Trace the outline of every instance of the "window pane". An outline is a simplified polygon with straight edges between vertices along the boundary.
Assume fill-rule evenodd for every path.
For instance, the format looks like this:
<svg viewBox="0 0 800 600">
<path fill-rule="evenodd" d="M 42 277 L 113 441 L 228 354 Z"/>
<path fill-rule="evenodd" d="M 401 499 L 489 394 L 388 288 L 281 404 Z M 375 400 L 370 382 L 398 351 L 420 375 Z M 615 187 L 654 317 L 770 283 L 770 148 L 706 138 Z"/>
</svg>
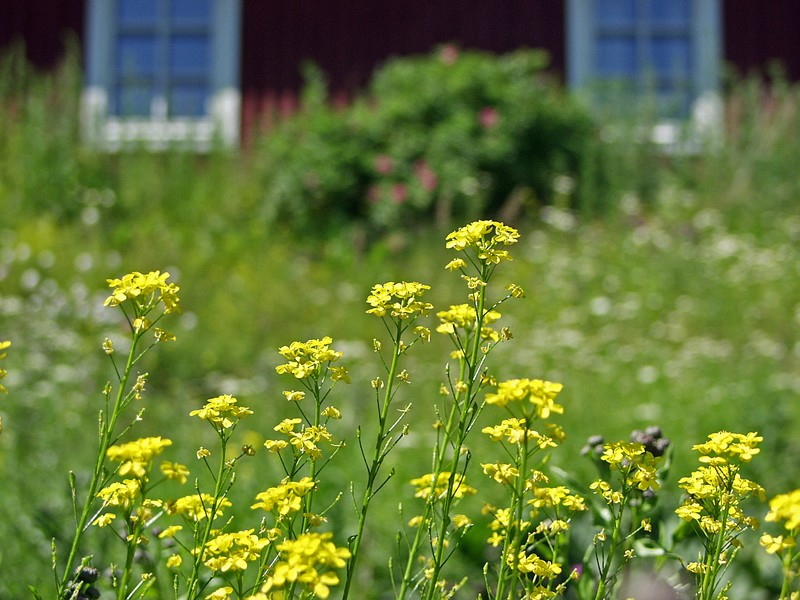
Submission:
<svg viewBox="0 0 800 600">
<path fill-rule="evenodd" d="M 207 86 L 203 85 L 175 85 L 171 90 L 169 98 L 170 111 L 170 116 L 177 116 L 200 117 L 207 114 L 207 102 L 209 95 Z"/>
<path fill-rule="evenodd" d="M 203 25 L 210 24 L 212 19 L 212 11 L 211 0 L 173 0 L 171 4 L 171 20 L 178 25 Z"/>
<path fill-rule="evenodd" d="M 155 36 L 149 35 L 119 35 L 117 42 L 117 74 L 120 78 L 143 77 L 151 78 L 155 76 L 157 60 L 157 40 Z"/>
<path fill-rule="evenodd" d="M 599 37 L 597 45 L 596 62 L 595 66 L 599 76 L 616 75 L 635 75 L 637 69 L 636 52 L 636 39 L 632 36 L 617 36 L 615 37 Z"/>
<path fill-rule="evenodd" d="M 150 116 L 151 108 L 151 100 L 153 96 L 153 87 L 146 84 L 121 84 L 116 87 L 116 109 L 115 113 L 120 116 L 131 117 L 143 117 Z"/>
<path fill-rule="evenodd" d="M 198 36 L 187 36 L 173 37 L 170 41 L 170 76 L 179 78 L 188 76 L 195 77 L 207 77 L 210 72 L 211 62 L 210 41 L 208 36 L 200 35 Z"/>
<path fill-rule="evenodd" d="M 691 67 L 690 63 L 691 49 L 689 39 L 684 37 L 654 37 L 650 43 L 650 55 L 651 67 L 655 70 L 659 77 L 665 77 L 669 79 L 686 76 L 689 72 Z"/>
<path fill-rule="evenodd" d="M 159 14 L 158 8 L 159 0 L 119 0 L 118 7 L 119 21 L 122 26 L 140 25 L 154 25 L 157 23 Z"/>
<path fill-rule="evenodd" d="M 688 26 L 691 20 L 691 13 L 689 0 L 650 0 L 648 8 L 649 18 L 652 24 L 657 25 Z"/>
<path fill-rule="evenodd" d="M 597 0 L 595 3 L 595 15 L 597 22 L 600 26 L 634 26 L 636 19 L 636 0 Z"/>
</svg>

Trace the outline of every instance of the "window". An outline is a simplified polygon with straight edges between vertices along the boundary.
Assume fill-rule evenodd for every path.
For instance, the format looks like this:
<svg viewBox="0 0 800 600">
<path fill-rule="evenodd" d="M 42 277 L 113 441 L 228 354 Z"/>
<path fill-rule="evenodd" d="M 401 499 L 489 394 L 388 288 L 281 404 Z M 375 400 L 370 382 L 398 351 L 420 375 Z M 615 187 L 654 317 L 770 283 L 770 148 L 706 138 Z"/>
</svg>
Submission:
<svg viewBox="0 0 800 600">
<path fill-rule="evenodd" d="M 94 144 L 113 150 L 133 144 L 159 149 L 176 142 L 186 143 L 200 150 L 207 149 L 215 139 L 230 145 L 237 144 L 239 132 L 239 80 L 240 0 L 89 0 L 87 14 L 86 68 L 87 84 L 84 95 L 85 122 L 88 136 Z"/>
<path fill-rule="evenodd" d="M 671 124 L 677 134 L 677 123 L 706 118 L 710 107 L 714 104 L 718 87 L 721 45 L 719 0 L 568 0 L 568 81 L 572 87 L 587 90 L 593 101 L 603 107 L 618 111 L 629 111 L 645 98 L 653 101 L 652 109 L 661 122 L 654 133 L 668 141 Z"/>
</svg>

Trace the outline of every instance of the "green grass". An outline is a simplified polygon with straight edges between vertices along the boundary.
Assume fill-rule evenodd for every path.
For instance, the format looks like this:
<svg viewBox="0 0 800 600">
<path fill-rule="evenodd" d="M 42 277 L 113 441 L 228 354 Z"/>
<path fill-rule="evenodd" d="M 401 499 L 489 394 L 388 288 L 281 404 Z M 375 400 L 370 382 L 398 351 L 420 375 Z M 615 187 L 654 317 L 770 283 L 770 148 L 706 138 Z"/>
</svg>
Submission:
<svg viewBox="0 0 800 600">
<path fill-rule="evenodd" d="M 103 338 L 122 335 L 116 312 L 101 308 L 105 279 L 132 270 L 169 269 L 181 287 L 185 314 L 174 323 L 178 341 L 147 358 L 151 381 L 143 403 L 147 415 L 136 434 L 168 435 L 175 442 L 171 458 L 188 462 L 204 439 L 187 413 L 217 393 L 234 393 L 257 412 L 242 439 L 260 444 L 288 412 L 274 368 L 280 344 L 331 334 L 354 378 L 335 401 L 345 414 L 338 435 L 352 440 L 358 417 L 370 408 L 369 380 L 380 372 L 370 341 L 382 333 L 378 321 L 364 314 L 366 294 L 373 283 L 407 278 L 428 283 L 437 309 L 463 301 L 462 282 L 442 268 L 449 258 L 443 246 L 444 230 L 398 231 L 364 248 L 357 225 L 329 240 L 299 237 L 259 220 L 259 165 L 253 156 L 215 155 L 199 158 L 185 154 L 97 156 L 79 147 L 76 126 L 63 115 L 76 108 L 65 94 L 65 111 L 44 111 L 59 93 L 59 83 L 44 79 L 5 94 L 0 102 L 0 327 L 0 338 L 14 341 L 4 365 L 9 395 L 0 399 L 4 429 L 0 441 L 0 573 L 0 599 L 25 598 L 27 585 L 49 583 L 50 539 L 67 536 L 70 515 L 67 473 L 73 469 L 81 482 L 91 459 L 101 388 L 111 374 L 100 347 Z M 554 463 L 586 480 L 591 472 L 578 453 L 586 437 L 599 432 L 610 440 L 626 438 L 634 428 L 658 423 L 675 445 L 675 481 L 692 467 L 691 446 L 715 430 L 760 431 L 766 440 L 751 474 L 773 494 L 793 489 L 800 478 L 797 397 L 800 390 L 800 220 L 796 208 L 800 193 L 795 167 L 800 141 L 794 90 L 776 88 L 777 100 L 768 113 L 753 101 L 754 91 L 743 84 L 731 95 L 732 135 L 718 148 L 695 157 L 647 160 L 641 167 L 656 184 L 642 196 L 643 173 L 630 173 L 629 163 L 611 164 L 619 207 L 591 221 L 554 207 L 518 223 L 524 237 L 498 278 L 523 285 L 528 297 L 503 307 L 515 339 L 499 348 L 494 360 L 497 377 L 540 377 L 563 382 L 567 442 L 554 453 Z M 412 384 L 398 402 L 413 402 L 410 439 L 394 456 L 398 473 L 373 509 L 371 564 L 364 560 L 365 584 L 387 587 L 385 569 L 396 528 L 398 497 L 413 515 L 409 478 L 425 472 L 430 461 L 426 447 L 447 344 L 442 341 L 412 351 Z M 278 474 L 262 454 L 241 472 L 241 502 L 244 506 Z M 354 442 L 331 468 L 345 493 L 356 461 Z M 344 500 L 331 515 L 341 536 L 353 529 L 353 517 Z M 110 549 L 105 543 L 86 550 L 101 555 Z M 476 439 L 474 455 L 490 451 Z"/>
</svg>

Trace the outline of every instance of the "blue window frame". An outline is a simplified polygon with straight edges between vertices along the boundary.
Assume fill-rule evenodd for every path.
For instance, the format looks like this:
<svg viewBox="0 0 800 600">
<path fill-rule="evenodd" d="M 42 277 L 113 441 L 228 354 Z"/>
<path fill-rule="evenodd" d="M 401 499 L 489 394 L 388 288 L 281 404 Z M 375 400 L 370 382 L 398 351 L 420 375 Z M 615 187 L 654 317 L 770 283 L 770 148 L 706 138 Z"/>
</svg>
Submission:
<svg viewBox="0 0 800 600">
<path fill-rule="evenodd" d="M 240 0 L 89 0 L 87 14 L 86 74 L 85 108 L 88 132 L 93 141 L 114 149 L 131 142 L 148 142 L 151 147 L 161 147 L 176 141 L 189 141 L 201 148 L 208 146 L 215 137 L 227 143 L 238 141 L 239 105 L 239 72 Z"/>
<path fill-rule="evenodd" d="M 718 90 L 721 36 L 719 0 L 568 0 L 568 31 L 567 35 L 568 81 L 572 88 L 588 89 L 594 101 L 606 106 L 626 110 L 645 96 L 654 100 L 657 116 L 663 119 L 684 119 L 691 116 L 698 100 Z"/>
</svg>

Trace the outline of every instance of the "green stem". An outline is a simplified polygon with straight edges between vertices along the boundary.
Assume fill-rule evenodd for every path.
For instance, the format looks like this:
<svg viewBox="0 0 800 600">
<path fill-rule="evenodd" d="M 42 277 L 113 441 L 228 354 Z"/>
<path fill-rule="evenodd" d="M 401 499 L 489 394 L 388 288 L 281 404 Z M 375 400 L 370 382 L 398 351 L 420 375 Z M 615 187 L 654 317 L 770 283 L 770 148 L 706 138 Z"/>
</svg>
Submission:
<svg viewBox="0 0 800 600">
<path fill-rule="evenodd" d="M 609 580 L 609 574 L 612 566 L 615 553 L 620 542 L 622 520 L 627 498 L 627 494 L 623 494 L 623 499 L 620 505 L 619 511 L 615 516 L 613 529 L 608 554 L 601 570 L 595 600 L 601 600 L 606 598 L 606 591 Z"/>
<path fill-rule="evenodd" d="M 59 595 L 62 594 L 70 580 L 80 544 L 89 519 L 92 513 L 92 508 L 102 478 L 107 450 L 111 446 L 117 421 L 122 411 L 125 397 L 125 392 L 135 360 L 137 346 L 141 337 L 140 333 L 134 332 L 124 371 L 119 382 L 119 386 L 110 418 L 106 414 L 107 421 L 101 421 L 100 442 L 91 481 L 88 490 L 86 499 L 77 523 L 75 534 L 65 566 L 65 570 L 60 584 Z"/>
<path fill-rule="evenodd" d="M 215 517 L 220 504 L 223 488 L 227 479 L 226 453 L 227 449 L 227 439 L 221 435 L 221 454 L 218 471 L 215 484 L 214 494 L 211 506 L 206 516 L 206 520 L 201 537 L 196 543 L 195 546 L 197 553 L 193 562 L 192 571 L 187 590 L 186 599 L 193 600 L 198 590 L 200 568 L 203 562 L 205 546 L 209 539 Z"/>
<path fill-rule="evenodd" d="M 442 516 L 438 534 L 437 545 L 433 559 L 432 573 L 426 594 L 426 599 L 431 600 L 435 593 L 440 573 L 443 566 L 443 558 L 445 546 L 445 540 L 450 521 L 449 515 L 455 495 L 454 485 L 462 450 L 471 418 L 468 404 L 472 401 L 474 387 L 478 382 L 479 375 L 477 371 L 478 359 L 480 353 L 481 335 L 484 320 L 485 298 L 485 287 L 481 285 L 476 306 L 476 325 L 472 341 L 472 346 L 467 364 L 468 370 L 467 388 L 464 394 L 466 401 L 461 409 L 458 427 L 458 435 L 453 449 L 448 486 L 443 499 Z M 482 265 L 481 280 L 485 282 L 487 277 L 486 265 Z M 438 479 L 439 471 L 433 473 L 434 489 L 431 494 L 435 494 L 435 483 Z M 458 399 L 454 399 L 454 410 L 451 415 L 455 414 Z M 446 434 L 450 432 L 448 427 Z"/>
<path fill-rule="evenodd" d="M 380 469 L 386 456 L 385 444 L 387 436 L 386 428 L 388 413 L 392 400 L 401 351 L 401 338 L 403 329 L 398 321 L 396 327 L 392 360 L 389 370 L 387 383 L 382 405 L 379 414 L 378 427 L 372 459 L 368 473 L 367 483 L 362 500 L 357 531 L 351 546 L 351 556 L 347 564 L 346 579 L 342 596 L 343 600 L 348 598 L 353 580 L 366 522 L 368 510 Z"/>
</svg>

